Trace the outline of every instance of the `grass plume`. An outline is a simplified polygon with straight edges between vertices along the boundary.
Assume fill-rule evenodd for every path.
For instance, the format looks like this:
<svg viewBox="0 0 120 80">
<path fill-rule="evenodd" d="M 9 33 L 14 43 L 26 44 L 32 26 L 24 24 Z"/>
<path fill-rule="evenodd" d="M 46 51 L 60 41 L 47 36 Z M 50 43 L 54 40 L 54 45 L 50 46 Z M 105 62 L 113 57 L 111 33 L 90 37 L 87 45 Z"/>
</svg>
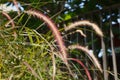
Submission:
<svg viewBox="0 0 120 80">
<path fill-rule="evenodd" d="M 29 10 L 24 12 L 30 15 L 36 16 L 41 20 L 42 20 L 46 23 L 47 23 L 48 26 L 51 30 L 59 46 L 58 46 L 60 50 L 60 54 L 59 54 L 61 59 L 63 60 L 67 67 L 71 75 L 74 77 L 72 72 L 70 68 L 67 60 L 67 56 L 66 47 L 63 40 L 61 35 L 57 28 L 57 27 L 53 21 L 47 16 L 38 11 L 34 10 Z M 55 73 L 54 72 L 54 74 L 55 74 Z"/>
<path fill-rule="evenodd" d="M 11 21 L 11 24 L 14 29 L 15 25 L 14 22 L 8 14 L 9 13 L 7 13 L 3 11 L 2 12 L 2 13 L 7 19 Z"/>
<path fill-rule="evenodd" d="M 67 58 L 66 47 L 65 46 L 62 38 L 59 31 L 58 31 L 57 27 L 53 21 L 48 17 L 40 12 L 35 10 L 29 10 L 24 12 L 30 15 L 36 16 L 40 19 L 44 21 L 46 24 L 47 22 L 48 27 L 52 30 L 54 37 L 55 35 L 55 39 L 56 39 L 59 46 L 59 48 L 62 54 L 60 54 L 63 61 L 65 61 L 67 64 Z"/>
<path fill-rule="evenodd" d="M 89 55 L 92 59 L 93 60 L 96 67 L 102 72 L 102 69 L 97 59 L 92 52 L 91 54 L 88 49 L 82 46 L 78 45 L 72 45 L 67 48 L 72 49 L 77 49 L 81 50 L 86 53 L 88 54 L 86 55 Z"/>
<path fill-rule="evenodd" d="M 9 15 L 9 14 L 3 11 L 2 10 L 2 14 L 9 20 L 11 24 L 13 29 L 15 28 L 15 25 L 13 20 L 12 19 Z M 13 31 L 13 35 L 15 38 L 16 40 L 17 36 L 17 35 L 15 31 Z"/>
<path fill-rule="evenodd" d="M 84 20 L 82 21 L 77 21 L 73 23 L 72 22 L 69 26 L 65 27 L 66 32 L 67 31 L 71 29 L 76 28 L 78 26 L 91 26 L 100 37 L 103 37 L 103 34 L 100 28 L 95 24 L 90 22 L 91 21 Z"/>
</svg>

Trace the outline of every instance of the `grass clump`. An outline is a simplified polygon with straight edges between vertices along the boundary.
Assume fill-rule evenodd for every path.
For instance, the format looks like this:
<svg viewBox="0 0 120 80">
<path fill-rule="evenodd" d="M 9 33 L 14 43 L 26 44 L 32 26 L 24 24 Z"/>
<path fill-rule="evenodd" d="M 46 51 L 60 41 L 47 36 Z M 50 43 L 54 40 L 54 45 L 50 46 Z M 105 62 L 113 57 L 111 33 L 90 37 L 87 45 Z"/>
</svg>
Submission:
<svg viewBox="0 0 120 80">
<path fill-rule="evenodd" d="M 1 59 L 0 66 L 0 79 L 7 80 L 5 79 L 12 80 L 78 80 L 82 78 L 83 80 L 85 79 L 92 80 L 91 74 L 90 73 L 88 69 L 85 65 L 80 59 L 72 58 L 73 57 L 69 55 L 68 50 L 73 48 L 69 47 L 67 48 L 65 44 L 62 35 L 61 37 L 61 33 L 59 30 L 56 25 L 49 17 L 37 10 L 25 10 L 24 12 L 20 12 L 19 9 L 17 15 L 13 16 L 13 18 L 10 17 L 8 13 L 2 12 L 1 13 L 4 19 L 3 23 L 1 23 L 0 34 L 0 61 Z M 25 20 L 23 16 L 25 15 L 30 18 L 33 18 L 35 15 L 34 19 L 35 18 L 38 18 L 46 23 L 49 29 L 48 32 L 43 34 L 42 32 L 40 33 L 36 30 L 35 29 L 31 29 L 28 27 L 26 27 L 26 24 L 28 24 L 29 19 Z M 93 26 L 93 28 L 102 38 L 103 36 L 103 35 L 101 31 L 98 27 L 98 26 L 93 23 L 91 23 L 88 21 L 81 21 L 79 22 L 74 23 L 70 26 L 75 26 L 87 24 L 89 26 Z M 83 47 L 80 49 L 87 53 L 88 57 L 89 55 L 91 60 L 92 59 L 91 61 L 94 62 L 95 66 L 102 72 L 102 70 L 99 64 L 99 63 L 93 54 L 91 55 L 89 54 L 89 50 L 87 48 Z M 73 62 L 77 62 L 82 68 L 82 69 L 86 71 L 83 74 L 78 66 Z M 13 0 L 16 7 L 18 7 L 16 1 L 17 0 Z M 23 19 L 25 22 L 25 24 L 21 23 Z M 86 36 L 84 33 L 80 33 L 85 36 Z M 77 32 L 82 32 L 79 30 L 77 30 Z M 65 28 L 69 28 L 69 25 L 68 27 Z M 7 24 L 7 28 L 6 26 Z M 99 33 L 98 31 L 99 29 Z"/>
</svg>

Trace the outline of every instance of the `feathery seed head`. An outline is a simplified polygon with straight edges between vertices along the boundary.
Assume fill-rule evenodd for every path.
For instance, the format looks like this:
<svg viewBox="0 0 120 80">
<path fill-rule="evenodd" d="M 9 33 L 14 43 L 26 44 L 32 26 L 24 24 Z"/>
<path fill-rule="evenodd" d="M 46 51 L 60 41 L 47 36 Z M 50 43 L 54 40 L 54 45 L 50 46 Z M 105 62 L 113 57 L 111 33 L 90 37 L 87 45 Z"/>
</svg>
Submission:
<svg viewBox="0 0 120 80">
<path fill-rule="evenodd" d="M 90 21 L 84 20 L 82 21 L 77 21 L 66 27 L 65 28 L 66 32 L 67 31 L 74 28 L 78 26 L 86 26 L 84 25 L 88 26 L 91 26 L 100 37 L 103 37 L 103 34 L 101 30 L 95 23 L 91 23 Z"/>
</svg>

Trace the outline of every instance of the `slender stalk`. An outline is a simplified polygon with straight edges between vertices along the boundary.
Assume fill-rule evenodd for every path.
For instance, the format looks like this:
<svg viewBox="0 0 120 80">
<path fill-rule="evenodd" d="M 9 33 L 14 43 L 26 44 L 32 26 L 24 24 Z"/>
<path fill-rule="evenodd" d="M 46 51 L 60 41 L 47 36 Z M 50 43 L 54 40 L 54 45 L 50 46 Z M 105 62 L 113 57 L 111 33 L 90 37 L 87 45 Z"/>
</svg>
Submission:
<svg viewBox="0 0 120 80">
<path fill-rule="evenodd" d="M 83 63 L 78 59 L 72 58 L 68 58 L 68 60 L 72 60 L 78 62 L 84 69 L 88 78 L 88 80 L 92 80 L 90 73 Z"/>
<path fill-rule="evenodd" d="M 20 11 L 18 6 L 18 2 L 15 0 L 13 0 L 13 2 L 18 11 L 17 10 L 18 15 L 20 15 Z"/>
<path fill-rule="evenodd" d="M 111 43 L 112 55 L 113 66 L 114 76 L 115 80 L 118 80 L 117 70 L 116 57 L 114 49 L 113 39 L 113 35 L 111 27 L 110 29 L 110 33 Z"/>
</svg>

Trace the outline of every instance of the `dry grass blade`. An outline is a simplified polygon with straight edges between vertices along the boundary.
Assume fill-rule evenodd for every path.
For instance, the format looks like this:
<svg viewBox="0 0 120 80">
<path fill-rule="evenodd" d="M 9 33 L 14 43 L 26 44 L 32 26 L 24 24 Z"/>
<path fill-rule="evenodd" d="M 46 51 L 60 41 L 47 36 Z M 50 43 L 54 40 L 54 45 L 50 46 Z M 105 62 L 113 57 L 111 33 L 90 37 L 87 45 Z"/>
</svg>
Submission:
<svg viewBox="0 0 120 80">
<path fill-rule="evenodd" d="M 55 80 L 56 70 L 56 65 L 55 58 L 53 50 L 53 48 L 49 42 L 42 36 L 35 30 L 33 30 L 36 34 L 42 38 L 49 46 L 51 50 L 52 54 L 51 52 L 53 66 L 53 80 Z"/>
<path fill-rule="evenodd" d="M 97 25 L 86 20 L 82 20 L 84 21 L 77 21 L 66 27 L 65 28 L 66 32 L 67 31 L 76 27 L 77 26 L 85 26 L 83 25 L 91 26 L 100 37 L 103 37 L 103 34 L 101 30 Z"/>
<path fill-rule="evenodd" d="M 98 68 L 102 73 L 102 69 L 97 59 L 94 55 L 95 54 L 91 54 L 88 49 L 82 46 L 78 45 L 72 45 L 68 47 L 70 48 L 68 49 L 77 49 L 81 50 L 86 53 L 88 54 L 86 55 L 89 55 L 91 57 L 95 64 L 93 64 L 97 66 L 95 67 L 99 67 Z"/>
<path fill-rule="evenodd" d="M 76 32 L 79 32 L 83 37 L 87 37 L 86 36 L 83 32 L 82 30 L 76 30 Z"/>
<path fill-rule="evenodd" d="M 68 58 L 68 60 L 72 60 L 77 62 L 83 67 L 85 71 L 87 76 L 88 76 L 88 80 L 92 80 L 90 73 L 83 63 L 78 59 L 72 58 Z"/>
<path fill-rule="evenodd" d="M 50 55 L 52 56 L 53 64 L 53 80 L 55 80 L 56 69 L 56 65 L 55 58 L 54 54 Z"/>
<path fill-rule="evenodd" d="M 23 62 L 24 65 L 31 71 L 34 76 L 40 80 L 41 80 L 39 76 L 38 75 L 34 70 L 27 62 Z"/>
<path fill-rule="evenodd" d="M 12 79 L 14 75 L 12 74 L 11 74 L 8 80 L 12 80 Z"/>
</svg>

